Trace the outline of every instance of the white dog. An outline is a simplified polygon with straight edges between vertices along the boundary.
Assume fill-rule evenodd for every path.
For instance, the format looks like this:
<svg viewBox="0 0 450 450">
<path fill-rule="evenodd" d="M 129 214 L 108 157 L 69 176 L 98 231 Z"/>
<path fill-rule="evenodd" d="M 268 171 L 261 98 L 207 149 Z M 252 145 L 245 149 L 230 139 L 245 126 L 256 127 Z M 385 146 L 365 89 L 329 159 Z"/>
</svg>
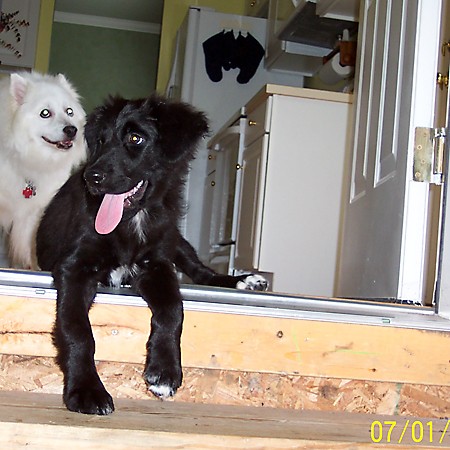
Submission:
<svg viewBox="0 0 450 450">
<path fill-rule="evenodd" d="M 83 130 L 85 121 L 85 112 L 80 104 L 78 95 L 66 78 L 61 74 L 55 76 L 25 72 L 12 74 L 0 81 L 0 226 L 8 237 L 10 266 L 15 268 L 36 269 L 37 265 L 35 254 L 35 236 L 40 218 L 44 209 L 57 191 L 68 178 L 74 167 L 78 166 L 86 157 L 86 147 Z"/>
</svg>

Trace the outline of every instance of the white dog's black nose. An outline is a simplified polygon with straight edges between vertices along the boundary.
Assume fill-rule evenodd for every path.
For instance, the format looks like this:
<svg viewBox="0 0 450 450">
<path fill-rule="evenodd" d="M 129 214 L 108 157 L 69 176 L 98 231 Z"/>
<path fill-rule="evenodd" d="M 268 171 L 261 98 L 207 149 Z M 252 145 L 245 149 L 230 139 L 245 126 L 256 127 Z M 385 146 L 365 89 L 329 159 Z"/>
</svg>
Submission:
<svg viewBox="0 0 450 450">
<path fill-rule="evenodd" d="M 70 125 L 63 127 L 63 131 L 69 139 L 73 139 L 76 135 L 77 131 L 77 128 L 74 126 L 68 126 Z"/>
</svg>

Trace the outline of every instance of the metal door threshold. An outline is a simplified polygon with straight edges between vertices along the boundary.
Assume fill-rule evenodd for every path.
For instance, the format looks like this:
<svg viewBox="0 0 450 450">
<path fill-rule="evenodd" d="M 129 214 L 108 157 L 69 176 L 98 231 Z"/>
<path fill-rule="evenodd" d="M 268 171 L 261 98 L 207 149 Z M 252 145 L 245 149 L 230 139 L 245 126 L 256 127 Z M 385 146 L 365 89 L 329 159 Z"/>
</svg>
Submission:
<svg viewBox="0 0 450 450">
<path fill-rule="evenodd" d="M 450 331 L 450 321 L 437 315 L 434 308 L 429 307 L 362 300 L 320 297 L 307 295 L 296 295 L 268 292 L 256 292 L 187 284 L 182 284 L 180 289 L 183 297 L 185 310 L 272 317 L 372 325 L 442 331 Z M 0 272 L 0 295 L 4 295 L 45 299 L 50 300 L 56 299 L 56 289 L 54 288 L 51 275 L 44 272 L 32 272 L 3 269 Z M 99 287 L 96 303 L 147 307 L 143 299 L 129 288 L 116 289 Z"/>
</svg>

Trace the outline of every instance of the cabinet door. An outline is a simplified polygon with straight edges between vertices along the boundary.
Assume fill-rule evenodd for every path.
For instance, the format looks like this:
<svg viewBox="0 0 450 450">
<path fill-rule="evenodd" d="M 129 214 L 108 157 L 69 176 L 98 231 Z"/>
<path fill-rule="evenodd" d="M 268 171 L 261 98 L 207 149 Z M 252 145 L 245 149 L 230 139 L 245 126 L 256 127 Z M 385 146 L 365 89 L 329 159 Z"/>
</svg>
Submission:
<svg viewBox="0 0 450 450">
<path fill-rule="evenodd" d="M 232 242 L 232 230 L 233 204 L 236 180 L 236 168 L 240 143 L 240 127 L 239 123 L 226 129 L 215 137 L 210 144 L 207 167 L 207 176 L 204 188 L 202 227 L 200 248 L 199 253 L 203 260 L 208 261 L 212 253 L 220 252 L 229 254 L 229 247 Z"/>
<path fill-rule="evenodd" d="M 198 252 L 201 259 L 207 262 L 209 258 L 211 237 L 212 230 L 216 228 L 216 223 L 212 223 L 215 217 L 212 212 L 213 210 L 213 201 L 216 183 L 216 170 L 212 170 L 206 177 L 204 187 L 204 204 L 203 208 L 202 237 Z"/>
<path fill-rule="evenodd" d="M 211 266 L 211 258 L 222 257 L 230 263 L 231 247 L 234 243 L 233 224 L 234 204 L 238 161 L 240 145 L 240 125 L 230 127 L 215 138 L 210 151 L 208 167 L 214 170 L 208 171 L 204 189 L 204 212 L 202 220 L 202 236 L 199 254 L 204 261 L 208 261 Z"/>
<path fill-rule="evenodd" d="M 229 141 L 227 146 L 217 154 L 217 168 L 213 187 L 212 214 L 210 240 L 211 250 L 217 250 L 218 247 L 230 245 L 232 240 L 232 227 L 233 205 L 236 181 L 236 167 L 238 159 L 239 141 L 239 135 L 235 135 L 235 139 Z"/>
<path fill-rule="evenodd" d="M 268 144 L 269 134 L 264 134 L 244 150 L 242 165 L 242 181 L 239 199 L 239 208 L 236 241 L 235 258 L 235 268 L 245 270 L 258 269 L 259 265 L 260 244 L 265 190 L 267 158 Z"/>
</svg>

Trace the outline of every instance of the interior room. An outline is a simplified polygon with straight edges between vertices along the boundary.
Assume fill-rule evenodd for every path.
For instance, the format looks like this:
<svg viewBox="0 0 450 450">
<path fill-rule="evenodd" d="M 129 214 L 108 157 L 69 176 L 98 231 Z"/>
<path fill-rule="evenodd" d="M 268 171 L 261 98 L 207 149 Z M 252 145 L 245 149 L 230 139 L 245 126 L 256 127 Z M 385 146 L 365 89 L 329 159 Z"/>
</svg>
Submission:
<svg viewBox="0 0 450 450">
<path fill-rule="evenodd" d="M 0 0 L 3 24 L 0 30 L 0 77 L 22 70 L 65 75 L 76 88 L 87 115 L 112 94 L 134 99 L 149 97 L 155 92 L 174 101 L 184 101 L 205 112 L 209 120 L 209 134 L 200 143 L 184 186 L 185 213 L 178 227 L 206 265 L 223 274 L 258 273 L 269 281 L 268 293 L 199 286 L 179 274 L 185 312 L 182 339 L 183 384 L 171 402 L 155 402 L 142 379 L 150 315 L 143 300 L 126 286 L 116 290 L 100 286 L 90 317 L 96 343 L 97 372 L 118 404 L 110 422 L 94 423 L 66 412 L 60 400 L 64 378 L 56 362 L 52 338 L 56 293 L 50 273 L 10 265 L 7 232 L 3 231 L 0 265 L 0 405 L 1 443 L 11 447 L 32 443 L 52 448 L 85 426 L 91 433 L 79 432 L 88 445 L 99 447 L 106 429 L 120 445 L 154 448 L 185 446 L 196 448 L 357 448 L 387 444 L 388 423 L 396 422 L 392 430 L 396 444 L 424 446 L 440 441 L 441 448 L 450 448 L 450 437 L 445 432 L 450 404 L 450 298 L 446 273 L 450 262 L 447 197 L 448 72 L 450 49 L 450 7 L 445 0 L 418 1 L 324 0 L 198 0 L 71 1 L 67 0 Z M 39 442 L 21 421 L 44 432 Z M 427 431 L 417 441 L 413 421 Z M 172 428 L 169 417 L 178 419 L 180 430 Z M 189 407 L 199 419 L 191 424 Z M 125 439 L 135 432 L 131 445 Z"/>
</svg>

